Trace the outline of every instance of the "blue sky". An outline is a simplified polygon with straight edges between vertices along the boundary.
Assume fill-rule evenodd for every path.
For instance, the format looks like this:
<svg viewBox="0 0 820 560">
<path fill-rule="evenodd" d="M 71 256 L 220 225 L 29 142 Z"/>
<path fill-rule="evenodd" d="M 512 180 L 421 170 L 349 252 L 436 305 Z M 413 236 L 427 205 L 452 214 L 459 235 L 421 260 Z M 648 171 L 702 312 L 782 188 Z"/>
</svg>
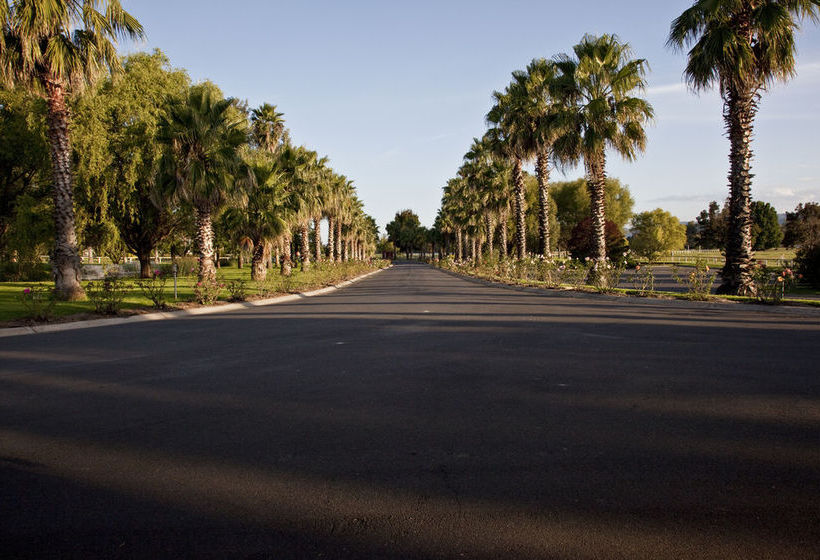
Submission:
<svg viewBox="0 0 820 560">
<path fill-rule="evenodd" d="M 681 82 L 685 55 L 664 48 L 670 22 L 692 3 L 688 0 L 587 0 L 580 2 L 450 0 L 402 2 L 342 1 L 286 2 L 246 0 L 229 3 L 212 0 L 123 0 L 123 4 L 144 26 L 148 37 L 139 45 L 123 45 L 123 52 L 161 48 L 175 66 L 185 68 L 194 80 L 211 79 L 228 95 L 248 100 L 252 107 L 268 101 L 283 111 L 294 141 L 329 156 L 333 169 L 353 179 L 366 210 L 383 227 L 399 209 L 413 208 L 426 226 L 432 224 L 446 180 L 454 175 L 473 137 L 483 134 L 492 91 L 508 85 L 511 71 L 524 68 L 531 59 L 570 51 L 585 33 L 614 33 L 631 44 L 635 56 L 648 59 L 651 69 L 647 97 L 656 109 L 656 121 L 650 129 L 648 151 L 635 162 L 627 164 L 611 153 L 607 172 L 628 184 L 636 201 L 636 212 L 661 207 L 688 221 L 711 201 L 727 197 L 728 143 L 723 134 L 720 99 L 715 92 L 693 96 Z M 820 28 L 806 22 L 798 40 L 798 77 L 786 85 L 776 85 L 764 96 L 756 126 L 753 197 L 773 203 L 779 212 L 793 209 L 798 202 L 820 200 L 820 162 L 816 141 L 820 113 Z M 576 179 L 582 172 L 573 169 L 564 176 L 554 171 L 553 180 Z"/>
</svg>

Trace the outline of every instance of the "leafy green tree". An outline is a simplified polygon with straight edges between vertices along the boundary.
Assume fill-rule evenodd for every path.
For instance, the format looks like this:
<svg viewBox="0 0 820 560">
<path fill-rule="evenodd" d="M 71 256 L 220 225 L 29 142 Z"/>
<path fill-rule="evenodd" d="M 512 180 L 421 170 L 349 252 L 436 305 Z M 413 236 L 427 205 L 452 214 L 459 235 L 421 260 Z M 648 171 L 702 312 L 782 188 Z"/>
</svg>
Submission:
<svg viewBox="0 0 820 560">
<path fill-rule="evenodd" d="M 595 259 L 597 248 L 594 241 L 592 217 L 588 217 L 577 224 L 572 230 L 568 244 L 568 249 L 573 259 Z M 607 220 L 605 226 L 607 253 L 606 257 L 615 262 L 620 261 L 628 246 L 624 235 L 620 228 L 613 222 Z"/>
<path fill-rule="evenodd" d="M 695 245 L 703 249 L 714 249 L 726 247 L 727 224 L 728 218 L 728 205 L 722 209 L 716 201 L 711 201 L 706 209 L 702 210 L 696 218 L 698 231 Z"/>
<path fill-rule="evenodd" d="M 785 225 L 783 242 L 786 247 L 810 247 L 820 244 L 820 204 L 813 202 L 808 203 L 801 203 L 796 207 L 794 212 L 787 212 Z"/>
<path fill-rule="evenodd" d="M 659 256 L 668 251 L 683 249 L 686 241 L 686 226 L 680 223 L 679 219 L 668 212 L 659 208 L 652 211 L 638 213 L 632 219 L 632 228 L 633 234 L 630 240 L 630 247 L 635 253 L 652 261 L 656 260 Z"/>
<path fill-rule="evenodd" d="M 564 55 L 557 56 L 557 65 L 563 75 L 563 96 L 566 104 L 565 125 L 569 131 L 559 142 L 563 154 L 574 154 L 583 159 L 588 178 L 587 183 L 589 191 L 595 261 L 601 261 L 607 256 L 605 231 L 606 151 L 610 148 L 631 162 L 646 147 L 646 135 L 644 127 L 653 117 L 653 109 L 646 100 L 635 95 L 644 91 L 647 62 L 643 59 L 633 59 L 630 47 L 613 35 L 592 36 L 587 34 L 573 49 L 575 58 Z"/>
<path fill-rule="evenodd" d="M 753 201 L 751 207 L 752 229 L 752 242 L 754 250 L 764 250 L 779 247 L 783 239 L 784 235 L 782 229 L 779 224 L 777 212 L 769 203 L 758 201 Z"/>
<path fill-rule="evenodd" d="M 576 225 L 590 216 L 591 211 L 589 191 L 585 178 L 573 181 L 553 183 L 550 191 L 556 210 L 556 218 L 560 229 L 559 248 L 566 249 L 572 231 Z M 622 231 L 633 215 L 634 200 L 627 185 L 622 184 L 617 178 L 606 178 L 604 189 L 604 200 L 608 220 L 616 224 Z"/>
<path fill-rule="evenodd" d="M 125 11 L 118 0 L 0 0 L 0 25 L 2 32 L 0 43 L 0 68 L 2 81 L 8 84 L 18 83 L 32 92 L 43 93 L 47 102 L 47 130 L 52 166 L 55 230 L 56 238 L 51 257 L 57 293 L 65 299 L 78 299 L 85 296 L 80 282 L 81 274 L 76 235 L 67 96 L 69 92 L 89 83 L 103 66 L 115 72 L 121 66 L 113 42 L 119 37 L 138 38 L 142 36 L 142 28 L 138 21 Z"/>
<path fill-rule="evenodd" d="M 33 247 L 18 245 L 27 238 L 14 230 L 13 226 L 17 221 L 16 216 L 21 195 L 27 194 L 34 200 L 38 201 L 49 194 L 47 188 L 50 183 L 50 165 L 45 122 L 46 109 L 44 101 L 19 88 L 0 89 L 0 184 L 0 262 L 10 260 L 11 252 L 22 252 L 36 256 Z M 42 220 L 49 220 L 51 211 L 42 216 Z M 26 208 L 39 206 L 28 201 Z M 13 237 L 16 243 L 10 243 Z"/>
<path fill-rule="evenodd" d="M 151 277 L 151 253 L 178 225 L 176 208 L 157 186 L 158 163 L 162 154 L 162 146 L 158 141 L 159 124 L 167 115 L 170 103 L 179 103 L 188 89 L 188 77 L 184 71 L 172 69 L 166 56 L 156 49 L 152 54 L 137 53 L 123 59 L 123 75 L 105 80 L 98 91 L 81 99 L 76 108 L 74 143 L 77 154 L 77 190 L 80 201 L 93 212 L 99 212 L 102 222 L 110 217 L 126 247 L 139 259 L 141 277 Z"/>
<path fill-rule="evenodd" d="M 723 282 L 717 292 L 726 294 L 755 295 L 756 289 L 752 276 L 751 168 L 753 123 L 758 110 L 761 93 L 775 81 L 786 81 L 795 74 L 795 33 L 804 17 L 816 22 L 820 16 L 820 2 L 816 0 L 698 0 L 672 22 L 667 44 L 677 49 L 691 46 L 685 71 L 686 80 L 695 91 L 705 90 L 717 85 L 724 104 L 723 115 L 730 143 L 729 200 L 729 216 L 725 263 L 722 273 Z"/>
<path fill-rule="evenodd" d="M 196 242 L 198 254 L 198 281 L 203 282 L 215 282 L 213 216 L 231 199 L 237 197 L 237 177 L 240 171 L 238 149 L 247 142 L 247 123 L 244 117 L 235 107 L 233 98 L 225 99 L 212 84 L 204 83 L 191 88 L 181 102 L 171 104 L 167 115 L 160 121 L 159 138 L 165 149 L 161 164 L 161 173 L 167 178 L 164 185 L 172 196 L 191 205 L 196 213 Z"/>
<path fill-rule="evenodd" d="M 410 258 L 412 251 L 419 248 L 420 234 L 421 224 L 418 216 L 410 208 L 397 212 L 393 220 L 386 225 L 386 229 L 389 241 L 393 242 L 400 250 L 405 252 L 408 258 Z"/>
</svg>

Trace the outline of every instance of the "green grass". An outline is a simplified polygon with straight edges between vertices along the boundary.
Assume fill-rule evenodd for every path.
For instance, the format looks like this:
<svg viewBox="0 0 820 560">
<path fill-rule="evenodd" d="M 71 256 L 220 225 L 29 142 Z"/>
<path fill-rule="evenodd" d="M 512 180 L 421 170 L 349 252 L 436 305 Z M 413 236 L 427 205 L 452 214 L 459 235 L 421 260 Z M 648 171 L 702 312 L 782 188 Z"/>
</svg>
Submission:
<svg viewBox="0 0 820 560">
<path fill-rule="evenodd" d="M 770 302 L 763 302 L 756 298 L 743 296 L 710 295 L 705 298 L 682 292 L 655 291 L 651 292 L 644 292 L 631 288 L 615 288 L 607 289 L 603 293 L 618 294 L 626 296 L 646 297 L 694 301 L 719 301 L 724 300 L 767 305 L 805 305 L 815 307 L 820 307 L 820 301 L 811 299 L 797 299 L 794 295 L 814 295 L 820 293 L 813 288 L 800 288 L 789 290 L 786 299 L 778 303 Z M 443 270 L 449 270 L 454 273 L 503 284 L 546 289 L 571 290 L 589 293 L 602 293 L 599 289 L 590 285 L 583 285 L 573 286 L 566 284 L 554 285 L 538 280 L 502 277 L 480 270 L 453 270 L 442 266 Z"/>
<path fill-rule="evenodd" d="M 711 266 L 718 264 L 722 266 L 726 259 L 719 250 L 691 250 L 687 251 L 676 251 L 675 254 L 662 256 L 656 264 L 694 264 L 697 259 L 704 259 Z M 768 265 L 776 266 L 782 262 L 790 262 L 794 260 L 795 256 L 795 250 L 787 248 L 779 248 L 762 251 L 755 251 L 753 254 L 754 258 Z"/>
<path fill-rule="evenodd" d="M 376 261 L 373 265 L 351 261 L 343 263 L 314 265 L 306 273 L 295 268 L 290 279 L 284 279 L 276 269 L 269 269 L 265 295 L 269 297 L 277 294 L 296 293 L 335 284 L 378 268 L 385 261 Z M 0 322 L 15 321 L 25 319 L 27 312 L 20 298 L 24 289 L 37 287 L 52 288 L 54 283 L 50 282 L 0 282 Z M 167 296 L 167 302 L 170 309 L 191 306 L 194 301 L 194 287 L 196 283 L 196 277 L 181 277 L 177 279 L 178 297 L 175 302 L 173 295 L 173 278 L 168 279 L 164 290 Z M 233 280 L 245 280 L 247 299 L 253 299 L 260 296 L 257 283 L 250 279 L 250 266 L 241 269 L 224 267 L 218 270 L 218 277 L 226 284 Z M 135 279 L 125 279 L 129 287 L 122 305 L 123 311 L 153 308 L 152 303 L 135 283 Z M 56 302 L 53 315 L 59 317 L 81 313 L 94 313 L 94 304 L 88 300 L 73 302 Z M 227 289 L 223 289 L 219 297 L 219 301 L 227 301 L 230 296 Z"/>
</svg>

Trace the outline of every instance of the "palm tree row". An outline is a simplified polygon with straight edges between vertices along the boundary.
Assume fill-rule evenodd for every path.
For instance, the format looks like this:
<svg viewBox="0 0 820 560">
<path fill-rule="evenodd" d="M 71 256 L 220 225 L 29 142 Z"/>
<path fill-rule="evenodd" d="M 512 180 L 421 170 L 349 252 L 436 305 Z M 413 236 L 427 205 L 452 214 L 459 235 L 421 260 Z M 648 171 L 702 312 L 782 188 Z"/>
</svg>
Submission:
<svg viewBox="0 0 820 560">
<path fill-rule="evenodd" d="M 513 208 L 518 258 L 527 254 L 524 212 L 523 165 L 534 159 L 539 188 L 539 254 L 549 257 L 548 189 L 550 166 L 572 166 L 583 162 L 591 204 L 592 239 L 596 264 L 606 258 L 604 190 L 607 150 L 611 150 L 632 161 L 646 146 L 645 124 L 653 118 L 652 107 L 638 95 L 644 90 L 647 65 L 644 59 L 632 59 L 628 46 L 612 35 L 587 36 L 573 50 L 573 55 L 558 55 L 549 60 L 535 59 L 525 71 L 514 72 L 511 84 L 502 92 L 494 92 L 495 104 L 486 116 L 490 128 L 482 141 L 494 156 L 508 162 L 512 170 L 505 194 Z M 720 293 L 755 296 L 753 273 L 751 199 L 751 170 L 753 125 L 762 93 L 775 81 L 786 81 L 795 74 L 795 35 L 803 19 L 820 22 L 820 0 L 698 0 L 672 22 L 667 45 L 676 49 L 690 48 L 684 77 L 693 90 L 700 91 L 717 86 L 724 104 L 723 117 L 729 142 L 729 225 Z M 438 222 L 459 236 L 457 246 L 462 246 L 461 236 L 474 221 L 475 196 L 469 191 L 477 189 L 474 172 L 469 173 L 470 181 L 460 169 L 459 178 L 451 181 L 445 189 Z M 486 158 L 476 158 L 474 149 L 465 156 L 465 166 L 486 165 Z"/>
<path fill-rule="evenodd" d="M 573 56 L 561 54 L 551 59 L 536 59 L 523 71 L 513 72 L 511 83 L 501 92 L 492 93 L 495 103 L 486 116 L 489 129 L 481 139 L 475 139 L 456 178 L 445 188 L 441 213 L 442 223 L 448 224 L 459 236 L 466 231 L 478 249 L 485 240 L 491 254 L 497 228 L 502 257 L 506 257 L 509 208 L 513 210 L 516 256 L 520 259 L 527 255 L 523 166 L 534 160 L 538 190 L 538 254 L 550 258 L 549 203 L 549 179 L 551 167 L 562 167 L 584 163 L 591 206 L 596 263 L 606 259 L 604 191 L 606 176 L 606 150 L 611 149 L 630 160 L 645 148 L 644 125 L 653 118 L 652 106 L 636 95 L 645 89 L 646 60 L 632 58 L 629 46 L 612 35 L 595 36 L 587 35 L 574 48 Z M 482 218 L 486 225 L 482 233 L 476 225 Z M 479 258 L 482 251 L 476 250 L 472 256 Z"/>
<path fill-rule="evenodd" d="M 285 274 L 290 273 L 294 233 L 299 238 L 298 255 L 303 270 L 324 257 L 333 262 L 366 256 L 375 244 L 376 234 L 351 181 L 329 168 L 327 159 L 306 148 L 292 146 L 281 113 L 267 103 L 249 113 L 236 99 L 225 98 L 213 84 L 205 83 L 190 87 L 181 99 L 167 100 L 156 138 L 164 150 L 157 166 L 151 170 L 155 206 L 172 204 L 175 212 L 191 211 L 194 217 L 199 281 L 215 280 L 214 221 L 219 220 L 229 228 L 231 235 L 253 251 L 252 276 L 263 280 L 274 249 Z M 19 86 L 47 99 L 49 138 L 53 171 L 56 240 L 51 256 L 57 294 L 66 299 L 82 299 L 80 261 L 75 225 L 73 172 L 68 95 L 76 95 L 102 75 L 119 73 L 123 68 L 115 47 L 116 39 L 142 37 L 143 29 L 135 18 L 123 10 L 119 0 L 0 0 L 0 69 L 4 85 Z M 327 219 L 330 232 L 327 254 L 321 252 L 320 220 Z M 315 248 L 308 246 L 312 221 Z"/>
</svg>

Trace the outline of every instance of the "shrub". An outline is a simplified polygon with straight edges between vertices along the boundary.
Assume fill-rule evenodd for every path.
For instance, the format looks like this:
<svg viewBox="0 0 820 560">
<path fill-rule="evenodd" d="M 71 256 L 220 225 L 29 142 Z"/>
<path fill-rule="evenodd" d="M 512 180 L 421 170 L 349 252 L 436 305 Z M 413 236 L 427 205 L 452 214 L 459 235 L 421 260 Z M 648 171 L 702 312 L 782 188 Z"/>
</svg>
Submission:
<svg viewBox="0 0 820 560">
<path fill-rule="evenodd" d="M 89 283 L 86 288 L 86 293 L 89 299 L 95 307 L 95 312 L 99 314 L 114 315 L 119 312 L 127 292 L 130 288 L 129 284 L 117 276 L 111 275 L 107 275 L 104 279 Z"/>
<path fill-rule="evenodd" d="M 167 305 L 167 299 L 165 291 L 165 287 L 167 280 L 167 274 L 160 269 L 155 269 L 152 274 L 152 278 L 137 280 L 137 284 L 146 298 L 150 299 L 155 309 L 164 309 Z"/>
<path fill-rule="evenodd" d="M 655 290 L 654 285 L 655 278 L 653 265 L 651 262 L 643 265 L 637 263 L 634 268 L 635 271 L 632 277 L 632 282 L 635 289 L 640 295 L 646 295 L 654 293 Z M 673 269 L 673 275 L 675 272 Z"/>
<path fill-rule="evenodd" d="M 697 259 L 693 268 L 686 276 L 680 276 L 678 266 L 672 266 L 672 275 L 676 282 L 686 287 L 689 295 L 692 299 L 701 300 L 705 300 L 710 297 L 713 284 L 716 278 L 716 274 L 710 274 L 711 269 L 703 258 Z"/>
<path fill-rule="evenodd" d="M 771 268 L 756 262 L 752 272 L 752 279 L 756 289 L 758 300 L 771 303 L 780 303 L 784 298 L 786 293 L 793 285 L 795 280 L 795 276 L 792 270 L 788 267 L 781 270 Z"/>
<path fill-rule="evenodd" d="M 52 288 L 40 287 L 31 287 L 23 289 L 19 298 L 26 312 L 26 317 L 39 321 L 47 321 L 53 318 L 53 310 L 56 303 L 56 296 L 55 292 Z"/>
<path fill-rule="evenodd" d="M 226 285 L 218 279 L 216 280 L 206 280 L 197 282 L 194 287 L 194 296 L 196 301 L 201 304 L 208 305 L 215 303 L 218 299 L 221 291 Z"/>
<path fill-rule="evenodd" d="M 228 282 L 226 286 L 229 294 L 229 301 L 236 302 L 241 302 L 247 300 L 247 290 L 246 281 L 243 279 L 236 279 Z"/>
</svg>

